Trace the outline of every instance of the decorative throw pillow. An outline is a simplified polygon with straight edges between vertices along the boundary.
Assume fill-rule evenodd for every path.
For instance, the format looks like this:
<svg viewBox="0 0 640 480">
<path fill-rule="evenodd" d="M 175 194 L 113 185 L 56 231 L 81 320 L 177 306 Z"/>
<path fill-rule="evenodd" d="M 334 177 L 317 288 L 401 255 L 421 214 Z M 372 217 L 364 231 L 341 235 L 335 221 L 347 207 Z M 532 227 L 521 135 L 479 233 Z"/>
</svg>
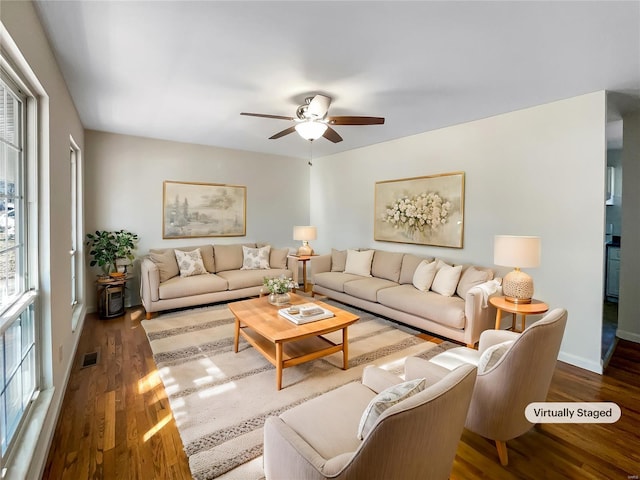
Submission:
<svg viewBox="0 0 640 480">
<path fill-rule="evenodd" d="M 208 273 L 204 266 L 199 247 L 197 249 L 187 252 L 179 250 L 174 250 L 181 277 L 186 277 L 204 274 Z"/>
<path fill-rule="evenodd" d="M 482 373 L 492 368 L 505 353 L 515 341 L 504 341 L 506 342 L 499 343 L 487 348 L 482 354 L 479 360 L 477 368 L 478 373 Z"/>
<path fill-rule="evenodd" d="M 270 269 L 269 260 L 271 247 L 267 245 L 259 248 L 254 248 L 242 246 L 243 254 L 243 263 L 241 270 Z"/>
<path fill-rule="evenodd" d="M 468 291 L 473 287 L 481 284 L 489 280 L 489 273 L 486 271 L 480 270 L 470 265 L 462 274 L 460 280 L 458 284 L 456 293 L 464 299 Z"/>
<path fill-rule="evenodd" d="M 365 438 L 372 428 L 381 414 L 387 409 L 407 398 L 412 396 L 426 388 L 426 380 L 422 378 L 408 381 L 395 385 L 384 390 L 374 397 L 365 409 L 360 421 L 357 434 L 357 438 L 361 440 Z"/>
<path fill-rule="evenodd" d="M 331 272 L 344 272 L 346 263 L 347 253 L 345 250 L 340 251 L 332 248 L 331 255 Z"/>
<path fill-rule="evenodd" d="M 273 248 L 270 250 L 269 261 L 269 267 L 273 269 L 287 269 L 287 257 L 289 253 L 289 249 L 285 248 L 279 249 Z"/>
<path fill-rule="evenodd" d="M 176 276 L 180 273 L 174 252 L 170 248 L 165 250 L 151 250 L 149 255 L 151 260 L 157 267 L 159 272 L 160 282 L 162 283 Z"/>
<path fill-rule="evenodd" d="M 460 265 L 453 267 L 445 264 L 437 271 L 431 287 L 431 290 L 444 296 L 450 297 L 455 293 L 461 273 L 462 265 Z"/>
<path fill-rule="evenodd" d="M 371 268 L 374 250 L 358 251 L 349 249 L 347 252 L 345 268 L 343 272 L 362 276 L 371 277 Z"/>
<path fill-rule="evenodd" d="M 425 292 L 429 290 L 432 284 L 436 274 L 436 262 L 429 262 L 423 259 L 416 269 L 414 273 L 413 279 L 413 283 L 414 287 L 421 291 Z"/>
</svg>

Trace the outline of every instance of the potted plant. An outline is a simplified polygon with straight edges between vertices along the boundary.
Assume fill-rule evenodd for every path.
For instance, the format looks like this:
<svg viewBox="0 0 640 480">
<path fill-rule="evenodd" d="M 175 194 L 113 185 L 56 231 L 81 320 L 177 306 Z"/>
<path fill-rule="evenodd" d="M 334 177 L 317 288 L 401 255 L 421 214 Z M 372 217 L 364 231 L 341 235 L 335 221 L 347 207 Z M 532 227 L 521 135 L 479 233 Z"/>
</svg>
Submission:
<svg viewBox="0 0 640 480">
<path fill-rule="evenodd" d="M 116 271 L 116 261 L 119 259 L 125 259 L 132 260 L 136 257 L 132 254 L 135 249 L 135 244 L 138 239 L 138 235 L 125 230 L 115 231 L 98 231 L 87 234 L 87 244 L 90 248 L 89 254 L 93 257 L 89 266 L 99 266 L 102 270 L 105 276 Z"/>
</svg>

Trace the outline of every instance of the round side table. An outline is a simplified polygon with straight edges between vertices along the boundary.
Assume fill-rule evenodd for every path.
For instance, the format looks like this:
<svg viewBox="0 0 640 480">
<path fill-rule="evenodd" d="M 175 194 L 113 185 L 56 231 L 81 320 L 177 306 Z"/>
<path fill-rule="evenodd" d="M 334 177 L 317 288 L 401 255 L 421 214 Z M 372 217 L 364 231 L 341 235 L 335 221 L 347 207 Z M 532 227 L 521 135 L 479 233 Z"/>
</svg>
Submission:
<svg viewBox="0 0 640 480">
<path fill-rule="evenodd" d="M 502 315 L 502 312 L 507 312 L 512 314 L 512 330 L 515 331 L 522 332 L 526 326 L 526 316 L 531 315 L 542 314 L 548 311 L 549 307 L 547 304 L 539 300 L 532 299 L 531 303 L 523 304 L 518 304 L 507 301 L 503 295 L 489 298 L 490 304 L 497 308 L 496 317 L 495 330 L 499 329 Z M 521 314 L 521 326 L 520 330 L 516 330 L 516 316 Z"/>
</svg>

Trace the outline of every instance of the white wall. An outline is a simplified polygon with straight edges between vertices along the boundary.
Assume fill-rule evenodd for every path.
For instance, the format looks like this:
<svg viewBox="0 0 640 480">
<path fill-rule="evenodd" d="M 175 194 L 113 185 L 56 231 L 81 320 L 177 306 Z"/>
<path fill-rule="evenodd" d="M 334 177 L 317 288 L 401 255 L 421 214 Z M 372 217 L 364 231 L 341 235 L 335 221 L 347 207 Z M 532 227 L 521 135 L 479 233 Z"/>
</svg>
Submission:
<svg viewBox="0 0 640 480">
<path fill-rule="evenodd" d="M 606 151 L 605 127 L 606 119 L 606 97 L 604 91 L 590 94 L 317 159 L 311 171 L 311 223 L 318 226 L 318 239 L 314 244 L 316 251 L 327 252 L 332 248 L 372 247 L 439 257 L 461 263 L 468 262 L 493 266 L 493 239 L 495 234 L 538 235 L 542 237 L 542 265 L 529 271 L 535 282 L 535 296 L 553 307 L 567 307 L 569 319 L 559 359 L 601 373 L 600 349 L 602 321 L 603 271 L 605 209 L 604 202 Z M 453 172 L 465 171 L 464 249 L 453 249 L 373 241 L 373 222 L 374 184 L 378 181 Z"/>
<path fill-rule="evenodd" d="M 305 160 L 278 156 L 93 131 L 88 130 L 85 137 L 86 151 L 86 231 L 126 229 L 139 235 L 137 255 L 143 255 L 151 248 L 206 244 L 223 244 L 245 242 L 268 242 L 277 247 L 297 246 L 291 235 L 294 225 L 306 225 L 309 221 L 309 167 Z M 164 180 L 240 185 L 247 186 L 247 205 L 246 236 L 162 240 L 162 220 L 163 184 Z M 87 280 L 88 305 L 95 305 L 95 277 L 90 274 Z M 131 304 L 139 304 L 138 285 L 137 279 L 130 284 Z"/>
<path fill-rule="evenodd" d="M 637 273 L 640 269 L 640 225 L 638 221 L 638 212 L 640 212 L 640 190 L 638 186 L 640 182 L 640 111 L 623 116 L 623 140 L 624 144 L 622 153 L 623 173 L 623 193 L 621 255 L 620 270 L 620 288 L 617 337 L 640 343 L 640 304 L 638 300 L 638 277 Z"/>
<path fill-rule="evenodd" d="M 84 130 L 31 2 L 2 2 L 1 21 L 11 39 L 4 39 L 2 47 L 8 51 L 14 64 L 27 74 L 28 81 L 34 89 L 41 107 L 39 114 L 40 127 L 38 169 L 38 213 L 39 309 L 46 368 L 43 373 L 45 389 L 35 403 L 32 426 L 25 442 L 16 449 L 18 456 L 17 462 L 9 473 L 10 478 L 39 478 L 46 456 L 57 418 L 82 325 L 74 332 L 71 328 L 71 277 L 69 256 L 71 224 L 70 172 L 69 153 L 71 135 L 82 151 L 84 147 Z M 50 404 L 43 404 L 45 398 Z"/>
</svg>

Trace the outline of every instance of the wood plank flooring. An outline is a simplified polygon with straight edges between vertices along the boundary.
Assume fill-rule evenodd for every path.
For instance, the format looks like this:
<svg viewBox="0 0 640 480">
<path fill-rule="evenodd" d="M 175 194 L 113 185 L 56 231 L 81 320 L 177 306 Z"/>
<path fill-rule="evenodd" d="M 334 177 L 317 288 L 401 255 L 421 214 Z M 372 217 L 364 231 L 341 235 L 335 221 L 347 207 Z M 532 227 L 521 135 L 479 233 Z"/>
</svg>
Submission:
<svg viewBox="0 0 640 480">
<path fill-rule="evenodd" d="M 139 323 L 145 316 L 140 308 L 133 308 L 120 318 L 101 321 L 94 313 L 86 318 L 78 351 L 42 479 L 60 480 L 107 479 L 191 479 L 188 463 L 163 386 L 159 378 L 144 331 Z M 623 479 L 640 479 L 640 345 L 620 340 L 604 376 L 599 375 L 559 362 L 550 389 L 548 401 L 614 401 L 622 408 L 622 419 L 615 424 L 548 424 L 537 426 L 523 436 L 509 442 L 509 466 L 500 466 L 494 443 L 464 430 L 450 479 Z M 83 354 L 99 351 L 98 363 L 94 366 L 81 368 Z M 441 340 L 421 334 L 424 339 Z"/>
</svg>

